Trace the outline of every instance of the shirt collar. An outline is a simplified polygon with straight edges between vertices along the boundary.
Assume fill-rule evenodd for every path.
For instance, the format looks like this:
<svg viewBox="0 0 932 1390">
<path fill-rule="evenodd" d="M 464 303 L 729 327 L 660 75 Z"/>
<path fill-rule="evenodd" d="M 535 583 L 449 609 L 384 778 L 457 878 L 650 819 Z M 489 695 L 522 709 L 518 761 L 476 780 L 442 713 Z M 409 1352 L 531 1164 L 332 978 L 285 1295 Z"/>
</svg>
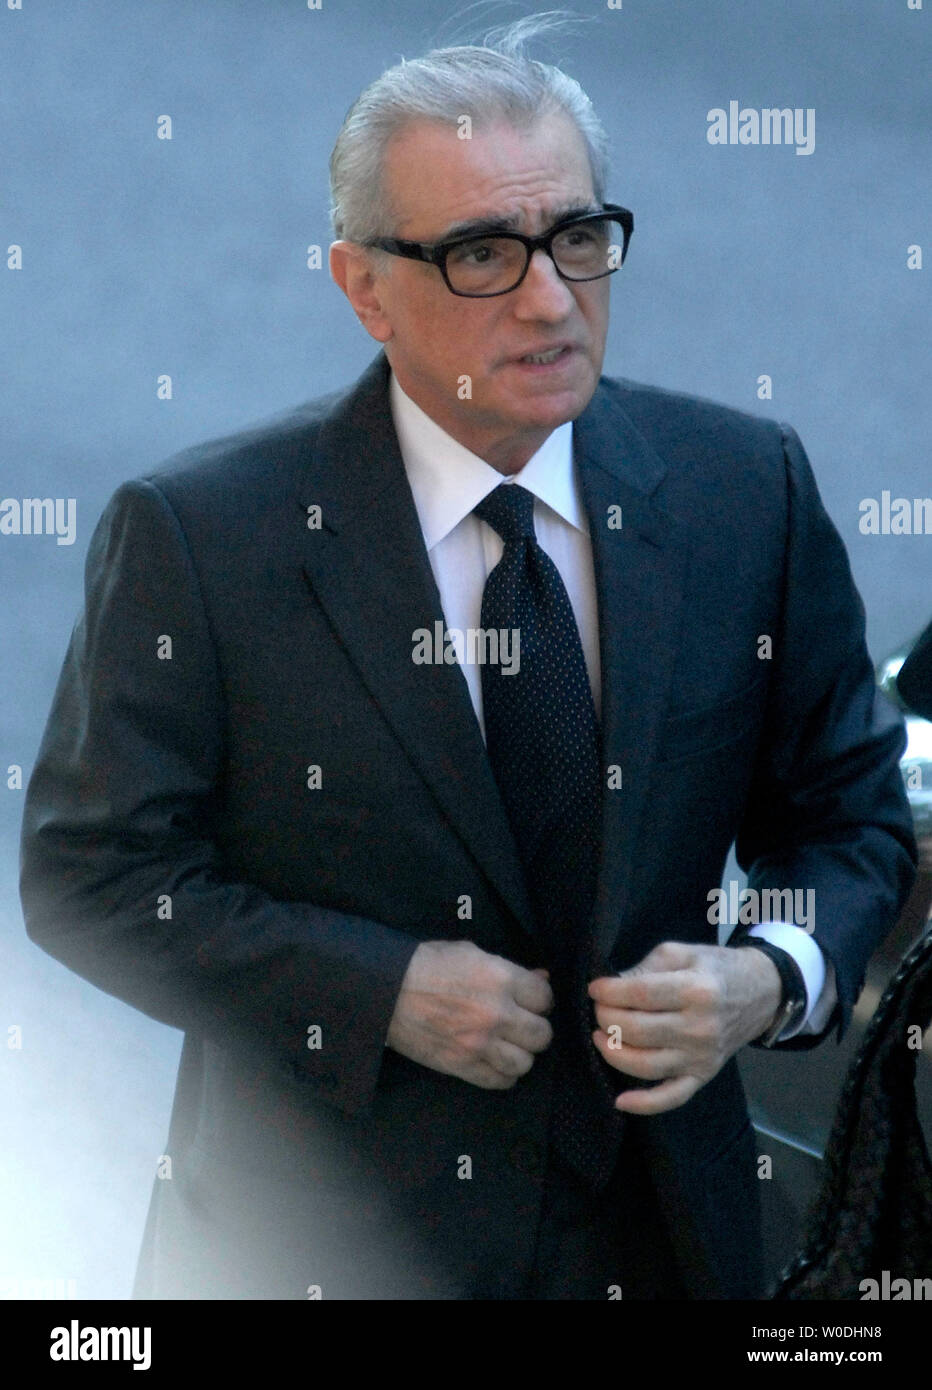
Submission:
<svg viewBox="0 0 932 1390">
<path fill-rule="evenodd" d="M 402 390 L 394 373 L 390 375 L 390 406 L 404 464 L 428 552 L 450 533 L 494 487 L 506 481 L 518 482 L 574 527 L 588 535 L 589 526 L 573 464 L 572 421 L 557 427 L 518 473 L 509 479 L 449 435 Z"/>
</svg>

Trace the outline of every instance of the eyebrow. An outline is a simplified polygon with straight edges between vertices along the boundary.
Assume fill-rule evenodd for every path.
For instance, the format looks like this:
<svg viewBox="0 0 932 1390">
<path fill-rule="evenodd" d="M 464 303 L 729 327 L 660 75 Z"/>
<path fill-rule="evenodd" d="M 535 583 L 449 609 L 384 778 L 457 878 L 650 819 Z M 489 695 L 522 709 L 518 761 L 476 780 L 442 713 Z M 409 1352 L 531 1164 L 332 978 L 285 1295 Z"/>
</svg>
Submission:
<svg viewBox="0 0 932 1390">
<path fill-rule="evenodd" d="M 486 235 L 498 232 L 518 232 L 520 219 L 516 214 L 493 217 L 482 217 L 454 224 L 434 239 L 437 243 L 466 237 Z M 569 218 L 580 217 L 603 210 L 588 203 L 583 204 L 573 203 L 563 205 L 552 210 L 550 228 Z"/>
</svg>

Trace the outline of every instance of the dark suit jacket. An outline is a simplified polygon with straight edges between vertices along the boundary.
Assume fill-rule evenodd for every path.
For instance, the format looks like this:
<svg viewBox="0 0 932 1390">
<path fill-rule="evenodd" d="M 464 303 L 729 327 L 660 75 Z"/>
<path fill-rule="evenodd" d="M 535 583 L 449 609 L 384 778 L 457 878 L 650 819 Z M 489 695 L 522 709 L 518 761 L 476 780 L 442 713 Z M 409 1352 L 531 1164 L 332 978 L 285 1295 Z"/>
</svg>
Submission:
<svg viewBox="0 0 932 1390">
<path fill-rule="evenodd" d="M 354 386 L 256 428 L 185 452 L 152 476 L 120 486 L 99 523 L 87 556 L 86 609 L 75 630 L 26 800 L 21 888 L 30 938 L 93 983 L 186 1034 L 166 1154 L 154 1191 L 136 1286 L 140 1297 L 304 1297 L 316 1285 L 325 1297 L 513 1297 L 533 1255 L 553 1073 L 548 1051 L 509 1092 L 486 1091 L 409 1061 L 383 1045 L 397 994 L 418 941 L 465 938 L 530 968 L 544 963 L 513 842 L 460 669 L 412 663 L 412 633 L 443 617 L 391 420 L 382 353 Z M 663 938 L 714 943 L 706 895 L 719 884 L 731 841 L 753 887 L 815 889 L 817 941 L 836 966 L 840 1004 L 829 1026 L 844 1030 L 873 950 L 893 923 L 914 878 L 915 847 L 897 761 L 905 742 L 901 719 L 877 693 L 846 555 L 793 430 L 686 396 L 604 378 L 574 429 L 575 458 L 591 523 L 601 631 L 603 763 L 622 768 L 622 789 L 604 791 L 604 850 L 590 962 L 592 975 L 632 965 Z M 739 1297 L 760 1292 L 758 1182 L 745 1098 L 733 1060 L 683 1108 L 634 1120 L 692 1297 Z M 621 505 L 621 530 L 606 526 L 607 509 Z M 773 637 L 772 658 L 758 658 L 760 635 Z"/>
</svg>

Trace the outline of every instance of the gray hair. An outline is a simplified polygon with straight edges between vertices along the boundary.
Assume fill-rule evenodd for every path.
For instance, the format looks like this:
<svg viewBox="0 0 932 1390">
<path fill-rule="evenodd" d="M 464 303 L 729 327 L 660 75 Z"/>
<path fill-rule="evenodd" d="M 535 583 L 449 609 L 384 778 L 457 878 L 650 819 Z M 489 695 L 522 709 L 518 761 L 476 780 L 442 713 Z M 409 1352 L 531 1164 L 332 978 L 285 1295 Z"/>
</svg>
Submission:
<svg viewBox="0 0 932 1390">
<path fill-rule="evenodd" d="M 411 121 L 424 119 L 456 126 L 460 116 L 468 115 L 477 129 L 502 120 L 521 130 L 548 113 L 564 113 L 574 121 L 586 144 L 596 200 L 602 203 L 607 179 L 609 143 L 603 127 L 580 83 L 556 67 L 527 58 L 525 44 L 543 32 L 566 28 L 569 21 L 559 12 L 548 12 L 519 20 L 489 32 L 480 46 L 469 45 L 434 49 L 422 57 L 402 62 L 387 70 L 360 94 L 347 113 L 330 158 L 331 220 L 335 237 L 361 243 L 377 237 L 393 235 L 399 213 L 389 205 L 382 177 L 386 149 L 394 136 Z"/>
</svg>

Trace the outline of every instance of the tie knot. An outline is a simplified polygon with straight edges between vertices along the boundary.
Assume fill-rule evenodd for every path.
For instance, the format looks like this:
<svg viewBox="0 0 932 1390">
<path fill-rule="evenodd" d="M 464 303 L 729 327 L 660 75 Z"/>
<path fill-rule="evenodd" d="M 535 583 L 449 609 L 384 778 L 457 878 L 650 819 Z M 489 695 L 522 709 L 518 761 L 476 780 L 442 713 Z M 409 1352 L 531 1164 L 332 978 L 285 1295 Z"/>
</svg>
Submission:
<svg viewBox="0 0 932 1390">
<path fill-rule="evenodd" d="M 498 486 L 474 508 L 474 512 L 497 532 L 505 543 L 519 541 L 525 538 L 536 539 L 533 519 L 534 495 L 518 484 L 503 484 Z"/>
</svg>

